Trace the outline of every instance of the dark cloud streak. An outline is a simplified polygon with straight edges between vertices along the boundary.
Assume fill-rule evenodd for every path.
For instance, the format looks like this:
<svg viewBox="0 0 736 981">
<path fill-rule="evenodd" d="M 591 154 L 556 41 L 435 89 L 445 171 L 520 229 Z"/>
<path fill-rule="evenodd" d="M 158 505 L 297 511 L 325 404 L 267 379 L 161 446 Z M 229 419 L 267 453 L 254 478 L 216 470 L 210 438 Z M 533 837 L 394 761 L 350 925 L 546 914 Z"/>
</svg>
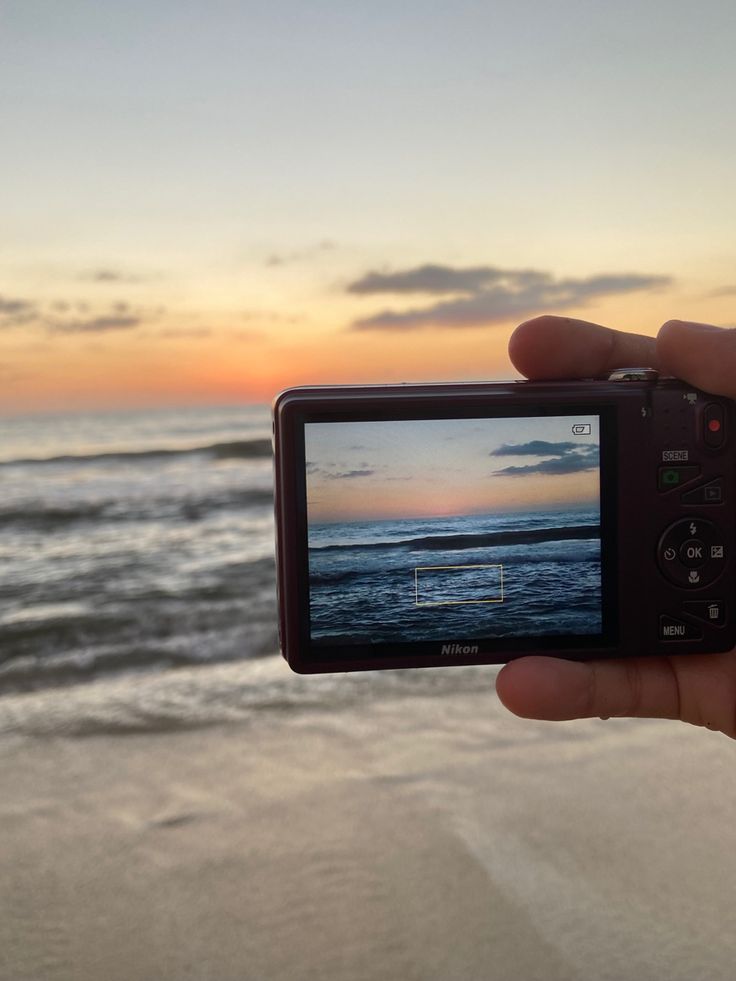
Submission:
<svg viewBox="0 0 736 981">
<path fill-rule="evenodd" d="M 570 441 L 552 442 L 541 440 L 533 440 L 522 444 L 504 444 L 490 452 L 489 456 L 560 456 L 586 445 Z"/>
<path fill-rule="evenodd" d="M 354 478 L 370 476 L 374 475 L 376 471 L 373 469 L 356 469 L 350 471 L 334 473 L 326 473 L 325 477 L 329 479 L 354 479 Z"/>
<path fill-rule="evenodd" d="M 479 327 L 521 318 L 547 310 L 562 309 L 583 305 L 593 298 L 664 287 L 672 282 L 670 277 L 629 273 L 623 274 L 601 274 L 584 278 L 554 279 L 549 273 L 535 270 L 504 270 L 490 266 L 459 269 L 431 264 L 393 273 L 370 272 L 347 286 L 348 293 L 364 295 L 383 293 L 403 294 L 420 292 L 429 295 L 443 294 L 449 297 L 425 307 L 402 310 L 387 309 L 354 322 L 350 329 L 359 331 L 372 330 L 403 331 L 429 327 Z"/>
<path fill-rule="evenodd" d="M 29 323 L 38 316 L 38 306 L 31 301 L 21 298 L 12 298 L 0 294 L 0 329 L 9 329 Z"/>
<path fill-rule="evenodd" d="M 493 472 L 493 476 L 527 476 L 535 474 L 556 475 L 586 472 L 597 469 L 599 458 L 599 450 L 597 445 L 592 443 L 577 443 L 566 441 L 554 443 L 540 440 L 536 440 L 521 444 L 505 444 L 490 453 L 491 457 L 508 456 L 535 456 L 548 458 L 528 465 L 513 465 Z"/>
<path fill-rule="evenodd" d="M 84 281 L 99 283 L 111 283 L 134 284 L 142 282 L 144 278 L 143 276 L 125 272 L 125 271 L 106 267 L 92 270 L 81 275 L 79 278 Z"/>
<path fill-rule="evenodd" d="M 139 316 L 109 315 L 80 320 L 74 320 L 50 322 L 46 325 L 49 333 L 60 334 L 104 333 L 112 331 L 132 329 L 138 327 L 143 321 Z"/>
</svg>

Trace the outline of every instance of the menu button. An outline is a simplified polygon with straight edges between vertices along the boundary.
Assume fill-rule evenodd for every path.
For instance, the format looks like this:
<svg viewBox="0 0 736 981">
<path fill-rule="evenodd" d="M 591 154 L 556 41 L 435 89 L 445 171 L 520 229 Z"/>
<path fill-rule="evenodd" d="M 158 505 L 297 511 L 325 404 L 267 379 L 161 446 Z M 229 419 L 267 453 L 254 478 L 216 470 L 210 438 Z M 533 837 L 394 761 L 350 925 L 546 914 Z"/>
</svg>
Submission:
<svg viewBox="0 0 736 981">
<path fill-rule="evenodd" d="M 659 619 L 659 637 L 660 641 L 678 641 L 697 640 L 702 638 L 702 632 L 700 628 L 693 624 L 688 623 L 670 616 L 662 614 Z"/>
</svg>

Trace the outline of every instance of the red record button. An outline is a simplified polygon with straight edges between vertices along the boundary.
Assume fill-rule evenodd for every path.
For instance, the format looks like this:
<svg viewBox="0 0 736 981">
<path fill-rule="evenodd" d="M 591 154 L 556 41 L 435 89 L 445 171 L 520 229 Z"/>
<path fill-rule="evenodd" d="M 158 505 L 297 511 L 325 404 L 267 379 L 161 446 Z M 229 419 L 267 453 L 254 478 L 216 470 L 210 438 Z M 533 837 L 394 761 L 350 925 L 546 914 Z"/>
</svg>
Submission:
<svg viewBox="0 0 736 981">
<path fill-rule="evenodd" d="M 712 403 L 706 406 L 704 414 L 704 440 L 707 446 L 714 448 L 718 448 L 723 444 L 725 436 L 724 429 L 724 416 L 723 407 L 717 403 Z"/>
</svg>

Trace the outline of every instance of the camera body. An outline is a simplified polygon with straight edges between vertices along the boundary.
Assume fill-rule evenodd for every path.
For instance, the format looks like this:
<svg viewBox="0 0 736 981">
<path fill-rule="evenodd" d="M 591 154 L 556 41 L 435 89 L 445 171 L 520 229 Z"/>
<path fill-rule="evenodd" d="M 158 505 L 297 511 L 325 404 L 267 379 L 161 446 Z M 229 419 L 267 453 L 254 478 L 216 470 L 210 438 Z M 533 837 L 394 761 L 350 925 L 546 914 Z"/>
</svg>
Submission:
<svg viewBox="0 0 736 981">
<path fill-rule="evenodd" d="M 728 651 L 735 645 L 734 404 L 647 369 L 622 369 L 601 380 L 300 388 L 284 391 L 274 402 L 275 503 L 281 647 L 293 670 L 303 673 L 504 662 L 531 652 L 575 659 Z"/>
</svg>

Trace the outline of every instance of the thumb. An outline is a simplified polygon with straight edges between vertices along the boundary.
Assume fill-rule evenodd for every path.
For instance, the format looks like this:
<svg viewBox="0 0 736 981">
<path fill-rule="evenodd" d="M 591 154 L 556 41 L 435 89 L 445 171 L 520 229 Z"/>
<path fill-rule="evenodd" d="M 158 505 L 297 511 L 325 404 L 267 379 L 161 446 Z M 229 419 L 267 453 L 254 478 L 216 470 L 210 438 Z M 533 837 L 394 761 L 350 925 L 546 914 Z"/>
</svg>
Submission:
<svg viewBox="0 0 736 981">
<path fill-rule="evenodd" d="M 704 324 L 670 320 L 661 327 L 657 340 L 657 355 L 662 370 L 708 392 L 736 399 L 736 330 L 716 327 Z"/>
</svg>

